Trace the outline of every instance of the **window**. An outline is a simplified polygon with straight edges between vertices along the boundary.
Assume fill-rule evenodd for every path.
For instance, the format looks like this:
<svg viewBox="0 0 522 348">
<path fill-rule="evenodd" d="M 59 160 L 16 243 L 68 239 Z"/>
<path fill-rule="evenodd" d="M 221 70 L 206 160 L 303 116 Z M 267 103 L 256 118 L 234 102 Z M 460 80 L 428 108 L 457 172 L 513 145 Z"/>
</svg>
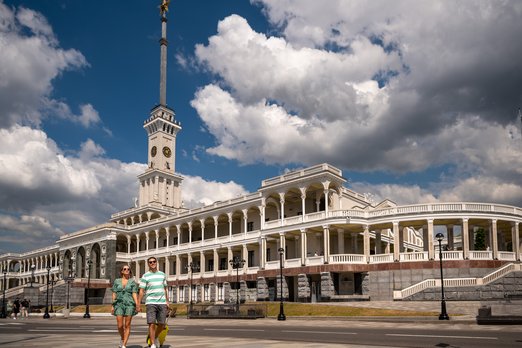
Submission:
<svg viewBox="0 0 522 348">
<path fill-rule="evenodd" d="M 271 261 L 270 252 L 270 248 L 267 248 L 266 251 L 266 261 Z"/>
<path fill-rule="evenodd" d="M 213 259 L 209 259 L 207 262 L 207 270 L 210 272 L 214 271 L 214 261 Z"/>
<path fill-rule="evenodd" d="M 223 299 L 223 283 L 218 283 L 217 290 L 217 299 L 218 301 L 222 301 Z"/>
<path fill-rule="evenodd" d="M 207 302 L 210 300 L 210 291 L 209 284 L 204 284 L 204 301 Z"/>
<path fill-rule="evenodd" d="M 197 285 L 194 285 L 193 283 L 192 288 L 191 294 L 192 300 L 193 302 L 197 302 Z"/>
<path fill-rule="evenodd" d="M 254 256 L 255 258 L 254 250 L 249 250 L 248 253 L 248 262 L 247 266 L 249 267 L 254 265 L 255 263 L 255 261 Z"/>
<path fill-rule="evenodd" d="M 185 288 L 186 287 L 182 286 L 178 288 L 178 302 L 181 303 L 186 302 L 184 301 L 185 297 Z"/>
<path fill-rule="evenodd" d="M 247 232 L 253 231 L 254 229 L 254 222 L 247 222 Z"/>
<path fill-rule="evenodd" d="M 227 259 L 225 258 L 220 258 L 219 269 L 220 270 L 226 270 L 227 268 Z"/>
</svg>

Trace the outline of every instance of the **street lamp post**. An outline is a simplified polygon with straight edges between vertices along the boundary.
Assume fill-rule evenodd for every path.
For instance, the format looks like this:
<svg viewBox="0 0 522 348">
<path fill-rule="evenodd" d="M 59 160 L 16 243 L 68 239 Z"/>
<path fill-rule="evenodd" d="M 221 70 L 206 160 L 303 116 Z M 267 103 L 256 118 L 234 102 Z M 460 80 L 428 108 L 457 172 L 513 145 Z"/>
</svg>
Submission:
<svg viewBox="0 0 522 348">
<path fill-rule="evenodd" d="M 2 307 L 2 311 L 0 314 L 0 318 L 7 318 L 6 309 L 5 299 L 6 285 L 6 280 L 7 268 L 4 268 L 3 271 L 3 292 Z"/>
<path fill-rule="evenodd" d="M 240 303 L 239 291 L 240 287 L 239 278 L 239 268 L 243 267 L 246 261 L 245 260 L 240 258 L 236 256 L 232 258 L 234 259 L 229 260 L 230 265 L 234 268 L 236 269 L 236 281 L 237 285 L 236 290 L 236 312 L 239 313 Z"/>
<path fill-rule="evenodd" d="M 72 264 L 71 264 L 74 259 L 75 258 L 71 258 L 68 265 L 68 275 L 66 279 L 65 279 L 67 282 L 67 297 L 66 302 L 67 300 L 66 307 L 68 309 L 70 309 L 70 284 L 73 279 L 74 279 L 74 275 L 72 271 Z"/>
<path fill-rule="evenodd" d="M 34 279 L 34 274 L 36 266 L 33 263 L 30 267 L 31 271 L 31 282 L 30 286 L 32 289 L 33 285 Z"/>
<path fill-rule="evenodd" d="M 283 296 L 283 260 L 284 250 L 283 248 L 279 248 L 278 250 L 280 258 L 280 311 L 277 318 L 278 321 L 282 321 L 286 320 L 286 317 L 284 313 Z"/>
<path fill-rule="evenodd" d="M 92 262 L 89 258 L 87 261 L 88 271 L 88 279 L 87 290 L 85 294 L 84 300 L 85 304 L 85 313 L 83 317 L 84 318 L 90 318 L 89 307 L 89 298 L 90 282 L 91 268 Z"/>
<path fill-rule="evenodd" d="M 53 304 L 54 285 L 57 281 L 53 279 L 50 280 L 51 284 L 51 299 L 50 303 L 51 301 L 50 311 L 48 312 L 53 313 L 54 313 Z"/>
<path fill-rule="evenodd" d="M 439 316 L 439 320 L 449 320 L 449 317 L 446 310 L 446 306 L 444 290 L 443 265 L 442 267 L 442 247 L 441 243 L 444 238 L 443 234 L 439 232 L 440 233 L 437 233 L 435 237 L 438 242 L 439 246 L 439 259 L 440 263 L 441 285 L 441 313 Z"/>
<path fill-rule="evenodd" d="M 186 266 L 187 271 L 190 271 L 190 286 L 189 295 L 190 299 L 189 304 L 189 311 L 192 312 L 193 302 L 193 275 L 194 271 L 198 271 L 199 269 L 199 265 L 195 263 L 191 262 Z"/>
<path fill-rule="evenodd" d="M 46 268 L 47 270 L 47 282 L 46 301 L 46 305 L 45 312 L 43 318 L 46 319 L 50 318 L 49 311 L 49 290 L 50 274 L 51 266 L 49 262 Z"/>
</svg>

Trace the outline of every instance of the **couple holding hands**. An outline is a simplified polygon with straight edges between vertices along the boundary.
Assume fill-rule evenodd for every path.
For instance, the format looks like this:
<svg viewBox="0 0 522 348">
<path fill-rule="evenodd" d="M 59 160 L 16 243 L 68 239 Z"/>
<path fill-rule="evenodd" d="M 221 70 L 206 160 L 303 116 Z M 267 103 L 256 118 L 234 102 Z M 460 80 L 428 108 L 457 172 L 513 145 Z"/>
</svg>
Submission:
<svg viewBox="0 0 522 348">
<path fill-rule="evenodd" d="M 113 304 L 111 313 L 116 316 L 118 329 L 121 338 L 119 348 L 126 348 L 127 342 L 130 335 L 130 329 L 133 316 L 141 311 L 141 299 L 145 297 L 147 323 L 149 326 L 149 336 L 151 344 L 150 348 L 159 348 L 160 346 L 158 339 L 160 333 L 165 327 L 169 301 L 168 303 L 167 282 L 165 273 L 158 270 L 157 258 L 151 256 L 147 261 L 150 270 L 144 274 L 140 280 L 139 286 L 131 276 L 130 265 L 124 265 L 120 271 L 121 277 L 115 280 L 112 289 L 112 298 Z"/>
</svg>

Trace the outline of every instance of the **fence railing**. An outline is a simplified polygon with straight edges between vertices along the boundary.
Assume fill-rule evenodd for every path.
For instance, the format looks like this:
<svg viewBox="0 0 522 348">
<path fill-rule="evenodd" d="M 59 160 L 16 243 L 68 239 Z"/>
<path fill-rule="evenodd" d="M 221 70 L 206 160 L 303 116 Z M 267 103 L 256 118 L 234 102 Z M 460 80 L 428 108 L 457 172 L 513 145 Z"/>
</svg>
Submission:
<svg viewBox="0 0 522 348">
<path fill-rule="evenodd" d="M 241 304 L 197 304 L 187 305 L 187 318 L 192 319 L 214 319 L 218 318 L 225 319 L 247 319 L 265 318 L 267 315 L 267 304 L 255 304 L 243 303 Z"/>
</svg>

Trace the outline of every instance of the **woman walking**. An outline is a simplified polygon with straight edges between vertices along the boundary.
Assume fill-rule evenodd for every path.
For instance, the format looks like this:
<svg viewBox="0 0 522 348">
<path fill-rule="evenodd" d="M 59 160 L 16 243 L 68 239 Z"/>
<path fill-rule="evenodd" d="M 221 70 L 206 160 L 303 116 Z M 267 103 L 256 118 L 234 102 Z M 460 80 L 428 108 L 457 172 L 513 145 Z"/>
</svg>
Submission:
<svg viewBox="0 0 522 348">
<path fill-rule="evenodd" d="M 120 270 L 121 278 L 115 279 L 112 289 L 112 299 L 113 303 L 112 310 L 112 315 L 116 315 L 118 330 L 121 338 L 119 346 L 121 348 L 126 348 L 127 343 L 130 333 L 130 329 L 133 316 L 137 314 L 136 308 L 139 306 L 137 295 L 138 287 L 131 275 L 130 268 L 128 265 L 124 265 Z"/>
</svg>

